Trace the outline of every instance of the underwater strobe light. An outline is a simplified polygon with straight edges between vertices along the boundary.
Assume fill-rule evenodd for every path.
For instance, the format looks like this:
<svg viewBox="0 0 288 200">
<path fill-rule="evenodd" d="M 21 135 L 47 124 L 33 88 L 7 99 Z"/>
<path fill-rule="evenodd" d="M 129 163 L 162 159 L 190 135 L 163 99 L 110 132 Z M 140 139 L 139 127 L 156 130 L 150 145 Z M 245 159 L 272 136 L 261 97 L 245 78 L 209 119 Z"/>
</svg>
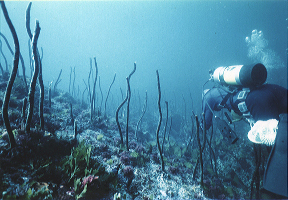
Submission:
<svg viewBox="0 0 288 200">
<path fill-rule="evenodd" d="M 251 142 L 255 143 L 264 144 L 269 146 L 274 144 L 278 128 L 278 121 L 275 119 L 269 119 L 271 120 L 263 121 L 259 120 L 252 126 L 250 131 L 248 133 L 248 137 Z"/>
<path fill-rule="evenodd" d="M 267 77 L 267 71 L 266 67 L 262 64 L 260 63 L 256 63 L 258 64 L 244 65 L 236 65 L 224 67 L 218 67 L 213 73 L 212 77 L 215 82 L 218 82 L 224 85 L 233 85 L 237 86 L 250 87 L 262 85 L 266 81 Z"/>
</svg>

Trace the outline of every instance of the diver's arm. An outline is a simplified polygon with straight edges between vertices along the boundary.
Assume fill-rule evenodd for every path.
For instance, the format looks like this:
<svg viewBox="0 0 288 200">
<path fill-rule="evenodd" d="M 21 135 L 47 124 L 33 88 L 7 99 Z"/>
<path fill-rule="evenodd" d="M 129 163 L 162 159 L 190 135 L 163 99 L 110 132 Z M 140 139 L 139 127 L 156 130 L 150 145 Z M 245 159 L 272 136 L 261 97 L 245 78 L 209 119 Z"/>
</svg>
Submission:
<svg viewBox="0 0 288 200">
<path fill-rule="evenodd" d="M 211 127 L 212 123 L 212 120 L 213 114 L 208 107 L 207 105 L 206 108 L 204 112 L 205 113 L 205 117 L 206 129 L 207 130 Z"/>
<path fill-rule="evenodd" d="M 212 88 L 211 90 L 206 93 L 206 95 L 204 95 L 202 102 L 202 110 L 205 115 L 206 129 L 207 130 L 211 127 L 212 123 L 212 119 L 214 115 L 213 111 L 218 111 L 221 109 L 217 107 L 221 102 L 223 98 L 221 97 L 226 95 L 225 91 L 222 90 L 221 93 L 223 93 L 222 96 L 219 92 L 220 89 L 218 88 Z"/>
<path fill-rule="evenodd" d="M 207 102 L 204 98 L 202 104 L 202 106 L 203 110 L 202 110 L 205 115 L 206 130 L 207 130 L 211 127 L 212 123 L 212 120 L 213 114 L 211 110 L 213 107 L 212 108 L 210 103 L 209 104 L 208 106 L 208 102 L 211 102 L 209 100 L 209 98 Z"/>
</svg>

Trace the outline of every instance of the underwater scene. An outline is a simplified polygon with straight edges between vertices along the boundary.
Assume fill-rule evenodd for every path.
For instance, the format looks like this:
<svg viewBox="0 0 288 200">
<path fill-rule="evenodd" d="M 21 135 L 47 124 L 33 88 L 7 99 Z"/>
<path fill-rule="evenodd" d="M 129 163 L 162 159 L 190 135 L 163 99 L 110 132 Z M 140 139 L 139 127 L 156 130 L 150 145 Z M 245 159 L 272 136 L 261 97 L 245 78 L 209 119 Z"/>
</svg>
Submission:
<svg viewBox="0 0 288 200">
<path fill-rule="evenodd" d="M 206 120 L 203 110 L 205 106 L 205 94 L 214 87 L 241 90 L 246 87 L 242 78 L 244 66 L 254 64 L 249 72 L 248 85 L 256 79 L 257 85 L 274 84 L 287 89 L 287 40 L 288 4 L 286 0 L 270 1 L 172 1 L 93 1 L 0 1 L 0 103 L 1 107 L 0 126 L 0 199 L 42 200 L 46 199 L 65 200 L 80 199 L 84 200 L 103 199 L 119 200 L 126 199 L 148 200 L 159 199 L 272 199 L 284 197 L 288 194 L 268 189 L 272 184 L 265 186 L 267 162 L 277 143 L 276 133 L 279 119 L 271 122 L 272 137 L 259 134 L 256 130 L 268 131 L 263 124 L 252 122 L 243 117 L 245 113 L 238 105 L 240 116 L 219 105 L 208 106 L 214 116 L 212 123 Z M 275 170 L 275 182 L 281 182 L 278 175 L 287 175 L 287 171 Z M 280 114 L 280 121 L 285 121 L 287 130 L 287 117 Z M 284 156 L 287 165 L 287 141 Z M 287 97 L 286 93 L 286 114 L 287 110 Z"/>
</svg>

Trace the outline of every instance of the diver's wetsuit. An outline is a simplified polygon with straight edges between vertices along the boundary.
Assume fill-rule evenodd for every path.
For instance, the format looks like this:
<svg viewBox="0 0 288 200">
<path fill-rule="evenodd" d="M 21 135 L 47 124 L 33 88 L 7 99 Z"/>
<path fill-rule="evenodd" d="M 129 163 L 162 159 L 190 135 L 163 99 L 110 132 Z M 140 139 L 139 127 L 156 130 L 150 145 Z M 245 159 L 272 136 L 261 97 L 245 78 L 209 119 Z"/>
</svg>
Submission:
<svg viewBox="0 0 288 200">
<path fill-rule="evenodd" d="M 286 198 L 288 196 L 287 191 L 287 119 L 279 122 L 276 138 L 267 162 L 267 167 L 266 165 L 263 181 L 263 193 L 272 192 L 270 195 L 271 198 Z M 256 89 L 250 91 L 247 96 L 245 102 L 250 113 L 255 121 L 262 120 L 276 119 L 279 120 L 279 115 L 282 114 L 287 113 L 287 100 L 288 90 L 280 86 L 271 84 L 266 84 L 256 88 Z M 213 88 L 204 95 L 203 102 L 203 111 L 205 114 L 206 128 L 208 129 L 211 127 L 213 114 L 210 109 L 210 108 L 214 111 L 218 111 L 222 108 L 218 106 L 223 100 L 228 93 L 228 92 L 221 88 Z M 230 110 L 233 109 L 237 114 L 243 114 L 239 111 L 238 106 L 239 101 L 237 98 L 240 91 L 230 95 L 225 104 L 225 107 Z"/>
<path fill-rule="evenodd" d="M 245 100 L 246 105 L 252 116 L 255 121 L 260 120 L 276 119 L 279 120 L 279 115 L 287 112 L 287 98 L 288 90 L 278 85 L 270 84 L 265 84 L 260 86 L 255 89 L 250 91 Z M 213 115 L 209 107 L 210 106 L 213 111 L 218 111 L 221 109 L 217 106 L 222 102 L 222 100 L 229 93 L 221 88 L 213 88 L 207 92 L 204 97 L 202 104 L 205 115 L 206 128 L 209 129 L 212 124 L 212 119 Z M 225 103 L 225 107 L 230 110 L 233 109 L 237 114 L 242 115 L 238 108 L 239 99 L 237 100 L 238 95 L 240 91 L 231 95 Z M 209 105 L 208 107 L 207 102 Z"/>
</svg>

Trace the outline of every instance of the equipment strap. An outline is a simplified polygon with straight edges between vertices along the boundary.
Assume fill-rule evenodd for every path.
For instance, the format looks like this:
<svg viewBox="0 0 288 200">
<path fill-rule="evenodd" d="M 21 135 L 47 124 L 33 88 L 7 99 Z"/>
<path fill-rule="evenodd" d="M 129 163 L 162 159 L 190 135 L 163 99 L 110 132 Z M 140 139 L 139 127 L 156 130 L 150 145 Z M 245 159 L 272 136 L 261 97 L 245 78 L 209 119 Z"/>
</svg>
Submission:
<svg viewBox="0 0 288 200">
<path fill-rule="evenodd" d="M 221 109 L 224 108 L 227 101 L 232 94 L 230 93 L 228 93 L 223 99 L 219 105 L 217 106 Z M 230 110 L 229 109 L 229 111 L 230 111 Z"/>
<path fill-rule="evenodd" d="M 248 88 L 242 88 L 242 91 L 240 91 L 237 97 L 237 101 L 239 102 L 238 104 L 238 108 L 240 112 L 241 112 L 243 116 L 247 118 L 251 118 L 252 116 L 249 110 L 248 109 L 245 101 L 250 91 L 250 89 Z"/>
</svg>

